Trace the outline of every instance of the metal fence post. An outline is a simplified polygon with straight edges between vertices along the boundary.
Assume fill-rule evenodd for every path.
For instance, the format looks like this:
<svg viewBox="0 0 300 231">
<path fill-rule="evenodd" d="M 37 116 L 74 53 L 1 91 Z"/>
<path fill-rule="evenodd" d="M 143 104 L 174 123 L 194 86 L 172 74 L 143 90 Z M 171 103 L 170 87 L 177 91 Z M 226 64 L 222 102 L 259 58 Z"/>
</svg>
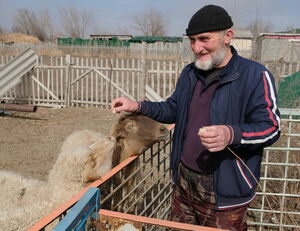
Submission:
<svg viewBox="0 0 300 231">
<path fill-rule="evenodd" d="M 67 107 L 70 106 L 70 97 L 71 81 L 71 57 L 68 53 L 65 58 L 66 66 L 66 79 L 65 96 L 65 104 Z"/>
</svg>

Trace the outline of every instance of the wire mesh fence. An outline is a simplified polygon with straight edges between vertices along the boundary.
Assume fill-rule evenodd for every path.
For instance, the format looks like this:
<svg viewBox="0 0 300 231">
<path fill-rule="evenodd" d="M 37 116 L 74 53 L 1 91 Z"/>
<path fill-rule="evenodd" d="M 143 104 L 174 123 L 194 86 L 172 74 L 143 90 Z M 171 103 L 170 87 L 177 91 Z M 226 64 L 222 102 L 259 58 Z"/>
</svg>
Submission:
<svg viewBox="0 0 300 231">
<path fill-rule="evenodd" d="M 282 116 L 281 127 L 281 136 L 278 142 L 277 142 L 271 147 L 266 148 L 263 159 L 261 171 L 260 187 L 257 190 L 257 197 L 249 210 L 249 225 L 257 230 L 288 230 L 292 231 L 300 230 L 300 209 L 299 205 L 300 201 L 300 138 L 300 110 L 281 109 L 280 111 Z"/>
</svg>

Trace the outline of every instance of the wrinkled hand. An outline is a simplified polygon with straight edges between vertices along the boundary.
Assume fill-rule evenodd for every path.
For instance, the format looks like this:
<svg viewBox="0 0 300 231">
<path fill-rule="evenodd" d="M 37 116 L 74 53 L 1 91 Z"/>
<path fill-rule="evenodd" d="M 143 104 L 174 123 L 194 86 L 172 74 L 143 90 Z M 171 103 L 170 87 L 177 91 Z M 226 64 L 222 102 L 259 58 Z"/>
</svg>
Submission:
<svg viewBox="0 0 300 231">
<path fill-rule="evenodd" d="M 198 134 L 202 143 L 205 148 L 211 152 L 216 152 L 225 149 L 231 140 L 231 136 L 230 129 L 228 126 L 222 125 L 214 125 L 212 126 L 208 126 L 201 129 L 200 129 Z"/>
<path fill-rule="evenodd" d="M 137 110 L 139 106 L 138 102 L 127 98 L 125 97 L 119 97 L 121 98 L 114 99 L 111 105 L 112 112 L 114 112 L 118 113 L 123 111 L 128 112 L 133 112 L 137 111 Z"/>
</svg>

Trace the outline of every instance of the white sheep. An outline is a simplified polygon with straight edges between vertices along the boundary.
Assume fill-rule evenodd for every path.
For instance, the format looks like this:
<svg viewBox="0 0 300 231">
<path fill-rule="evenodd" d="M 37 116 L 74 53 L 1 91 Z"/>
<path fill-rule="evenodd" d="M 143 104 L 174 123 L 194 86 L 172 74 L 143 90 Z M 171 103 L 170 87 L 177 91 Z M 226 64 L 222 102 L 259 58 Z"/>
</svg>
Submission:
<svg viewBox="0 0 300 231">
<path fill-rule="evenodd" d="M 47 190 L 47 183 L 42 181 L 26 178 L 14 172 L 2 170 L 0 172 L 0 210 L 4 210 L 9 208 L 29 205 L 35 202 L 30 198 L 35 198 L 40 195 L 43 195 Z"/>
<path fill-rule="evenodd" d="M 14 207 L 4 210 L 0 210 L 0 230 L 7 231 L 21 231 L 25 230 L 31 226 L 37 221 L 44 217 L 44 216 L 52 211 L 54 207 L 54 205 L 53 201 L 50 201 L 38 198 L 34 198 L 37 200 L 30 205 L 29 205 L 18 207 Z"/>
<path fill-rule="evenodd" d="M 85 187 L 90 175 L 97 179 L 111 169 L 112 155 L 117 140 L 113 137 L 105 137 L 100 139 L 95 143 L 89 147 L 81 146 L 76 146 L 75 148 L 59 153 L 58 157 L 54 165 L 49 174 L 48 182 L 29 179 L 12 172 L 4 171 L 0 171 L 0 181 L 1 185 L 0 192 L 0 200 L 6 203 L 1 203 L 0 212 L 0 227 L 4 230 L 24 230 L 24 227 L 28 227 L 32 225 L 59 205 L 76 194 Z"/>
<path fill-rule="evenodd" d="M 82 130 L 75 131 L 70 135 L 69 135 L 63 143 L 61 147 L 61 152 L 65 152 L 65 151 L 73 149 L 78 146 L 82 146 L 89 147 L 89 146 L 94 144 L 99 140 L 103 139 L 105 137 L 102 133 L 86 129 Z"/>
</svg>

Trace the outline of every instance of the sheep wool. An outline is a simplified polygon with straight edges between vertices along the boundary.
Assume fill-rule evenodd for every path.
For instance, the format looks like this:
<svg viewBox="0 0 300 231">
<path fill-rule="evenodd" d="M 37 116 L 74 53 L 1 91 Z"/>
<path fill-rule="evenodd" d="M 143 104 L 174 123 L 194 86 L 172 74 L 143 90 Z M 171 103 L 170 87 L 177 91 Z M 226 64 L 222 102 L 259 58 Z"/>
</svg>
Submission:
<svg viewBox="0 0 300 231">
<path fill-rule="evenodd" d="M 61 152 L 64 152 L 68 150 L 73 149 L 78 146 L 83 146 L 87 147 L 104 138 L 105 136 L 101 133 L 94 131 L 86 129 L 82 130 L 75 131 L 70 135 L 69 135 L 63 143 L 61 148 Z"/>
<path fill-rule="evenodd" d="M 57 159 L 53 167 L 50 171 L 47 182 L 26 178 L 16 173 L 7 171 L 0 171 L 0 180 L 1 184 L 0 193 L 0 199 L 2 202 L 0 208 L 0 230 L 25 230 L 54 209 L 59 205 L 72 197 L 85 187 L 87 179 L 83 178 L 83 172 L 94 172 L 95 165 L 101 170 L 96 171 L 92 174 L 94 178 L 100 178 L 104 174 L 111 169 L 111 165 L 107 169 L 107 166 L 101 166 L 113 161 L 111 160 L 116 141 L 114 137 L 107 137 L 97 136 L 101 138 L 97 142 L 93 142 L 92 149 L 85 146 L 77 146 L 59 154 Z M 105 156 L 109 160 L 103 161 Z"/>
</svg>

